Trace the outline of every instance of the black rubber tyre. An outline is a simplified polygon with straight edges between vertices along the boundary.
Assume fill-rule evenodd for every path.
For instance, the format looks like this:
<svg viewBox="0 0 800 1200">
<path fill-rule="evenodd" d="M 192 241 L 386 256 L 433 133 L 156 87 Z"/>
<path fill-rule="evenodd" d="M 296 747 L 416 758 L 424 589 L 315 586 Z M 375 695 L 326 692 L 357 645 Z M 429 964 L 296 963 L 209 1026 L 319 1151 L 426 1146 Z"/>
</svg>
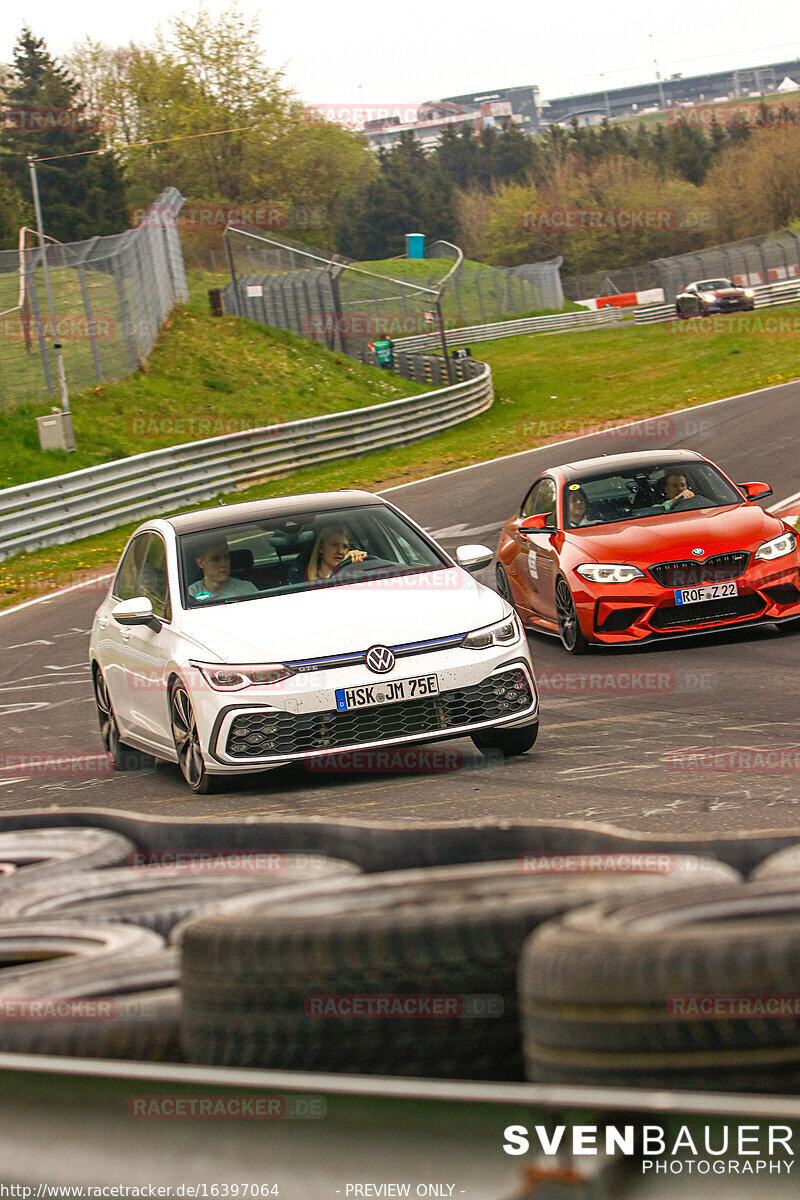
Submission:
<svg viewBox="0 0 800 1200">
<path fill-rule="evenodd" d="M 203 917 L 182 926 L 183 1039 L 191 1062 L 290 1069 L 462 1078 L 516 1080 L 524 1076 L 516 999 L 517 960 L 524 940 L 542 921 L 603 896 L 668 889 L 673 882 L 664 876 L 598 873 L 566 876 L 523 871 L 520 863 L 510 862 L 389 873 L 318 887 L 305 893 L 245 900 L 238 911 Z M 446 998 L 451 1006 L 440 1016 L 402 1009 L 388 1020 L 374 1005 L 417 996 Z M 333 997 L 361 997 L 362 1015 L 319 1016 L 319 1006 Z M 692 875 L 726 884 L 739 877 L 727 866 L 695 860 Z M 494 1007 L 489 1011 L 468 1009 L 471 1003 Z"/>
<path fill-rule="evenodd" d="M 788 635 L 800 632 L 800 618 L 780 621 L 776 623 L 776 630 L 782 635 Z"/>
<path fill-rule="evenodd" d="M 563 576 L 559 576 L 556 582 L 555 594 L 559 633 L 562 644 L 567 651 L 576 656 L 586 654 L 590 647 L 581 629 L 571 592 L 567 583 Z"/>
<path fill-rule="evenodd" d="M 520 728 L 511 728 L 507 729 L 499 728 L 479 731 L 472 735 L 472 741 L 479 750 L 484 751 L 497 750 L 507 758 L 524 754 L 531 749 L 537 739 L 539 726 L 537 722 Z"/>
<path fill-rule="evenodd" d="M 169 698 L 171 727 L 180 770 L 187 785 L 193 793 L 200 795 L 212 794 L 222 790 L 226 782 L 225 777 L 209 774 L 205 767 L 198 732 L 191 702 L 187 689 L 182 682 L 176 681 L 171 685 Z"/>
<path fill-rule="evenodd" d="M 509 580 L 504 567 L 498 562 L 495 568 L 496 590 L 499 595 L 509 604 L 514 608 L 514 600 Z"/>
<path fill-rule="evenodd" d="M 92 922 L 120 921 L 149 928 L 166 937 L 177 923 L 202 910 L 234 896 L 320 881 L 337 876 L 358 874 L 358 868 L 347 862 L 319 856 L 280 855 L 279 865 L 274 870 L 261 872 L 249 870 L 244 859 L 242 869 L 124 868 L 82 873 L 24 885 L 22 881 L 15 887 L 0 893 L 0 922 L 40 919 L 83 920 Z"/>
<path fill-rule="evenodd" d="M 155 763 L 154 757 L 139 751 L 121 741 L 117 723 L 107 686 L 101 670 L 97 666 L 94 671 L 94 683 L 95 699 L 103 746 L 111 759 L 114 770 L 122 772 L 141 770 L 153 770 Z"/>
<path fill-rule="evenodd" d="M 14 875 L 0 878 L 0 893 L 36 881 L 40 881 L 86 870 L 113 867 L 128 860 L 135 851 L 134 843 L 122 835 L 111 831 L 97 828 L 78 828 L 49 827 L 0 832 L 0 859 L 21 869 Z"/>
<path fill-rule="evenodd" d="M 795 1091 L 800 1080 L 800 1022 L 796 1010 L 797 964 L 800 959 L 800 892 L 791 880 L 773 880 L 720 889 L 699 888 L 630 903 L 606 902 L 567 915 L 539 929 L 524 945 L 520 962 L 520 1005 L 528 1078 L 540 1082 L 566 1082 L 618 1086 L 635 1085 Z"/>
<path fill-rule="evenodd" d="M 754 882 L 762 880 L 777 879 L 788 876 L 794 877 L 800 888 L 800 843 L 787 847 L 767 857 L 755 867 L 750 876 L 750 880 Z"/>
</svg>

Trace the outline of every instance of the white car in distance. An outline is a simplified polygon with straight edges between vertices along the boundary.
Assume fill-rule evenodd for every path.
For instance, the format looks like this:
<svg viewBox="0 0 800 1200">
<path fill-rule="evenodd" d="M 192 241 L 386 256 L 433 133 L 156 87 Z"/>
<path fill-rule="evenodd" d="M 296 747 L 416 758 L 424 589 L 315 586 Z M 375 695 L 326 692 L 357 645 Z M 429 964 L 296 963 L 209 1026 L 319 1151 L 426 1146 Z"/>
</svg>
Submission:
<svg viewBox="0 0 800 1200">
<path fill-rule="evenodd" d="M 144 523 L 128 541 L 108 593 L 95 615 L 90 642 L 90 659 L 102 739 L 117 770 L 140 766 L 143 754 L 178 764 L 188 787 L 197 794 L 217 790 L 228 776 L 335 753 L 469 736 L 480 750 L 522 755 L 534 744 L 538 728 L 538 698 L 528 644 L 519 619 L 503 598 L 470 576 L 492 561 L 492 551 L 482 546 L 459 546 L 454 560 L 430 536 L 393 505 L 368 492 L 344 491 L 221 506 Z"/>
</svg>

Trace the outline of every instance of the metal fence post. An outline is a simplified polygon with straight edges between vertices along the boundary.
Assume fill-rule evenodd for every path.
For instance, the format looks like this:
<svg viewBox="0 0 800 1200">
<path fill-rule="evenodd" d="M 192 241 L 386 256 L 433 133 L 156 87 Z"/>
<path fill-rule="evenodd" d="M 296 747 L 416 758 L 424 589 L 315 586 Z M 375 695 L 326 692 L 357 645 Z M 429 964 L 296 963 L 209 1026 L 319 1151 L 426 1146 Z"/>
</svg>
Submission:
<svg viewBox="0 0 800 1200">
<path fill-rule="evenodd" d="M 31 306 L 35 320 L 36 332 L 43 369 L 45 383 L 50 396 L 55 395 L 54 381 L 46 341 L 44 337 L 41 310 L 35 280 L 34 270 L 26 263 L 27 293 L 30 297 Z"/>
</svg>

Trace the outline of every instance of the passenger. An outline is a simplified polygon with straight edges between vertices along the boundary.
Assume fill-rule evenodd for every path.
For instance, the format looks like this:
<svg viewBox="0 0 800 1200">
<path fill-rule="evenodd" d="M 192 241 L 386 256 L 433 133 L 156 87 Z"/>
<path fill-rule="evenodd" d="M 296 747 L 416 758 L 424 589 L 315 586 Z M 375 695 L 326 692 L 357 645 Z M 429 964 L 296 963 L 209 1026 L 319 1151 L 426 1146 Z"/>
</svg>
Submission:
<svg viewBox="0 0 800 1200">
<path fill-rule="evenodd" d="M 247 596 L 258 593 L 254 583 L 230 576 L 230 552 L 224 535 L 210 534 L 195 553 L 194 557 L 196 564 L 203 570 L 203 578 L 190 585 L 188 591 L 190 596 L 202 601 L 211 598 L 218 600 Z"/>
<path fill-rule="evenodd" d="M 576 527 L 590 523 L 587 513 L 588 507 L 588 503 L 586 495 L 582 488 L 578 487 L 573 489 L 568 492 L 568 519 L 570 527 Z"/>
<path fill-rule="evenodd" d="M 665 478 L 665 498 L 663 506 L 667 512 L 673 509 L 681 499 L 691 499 L 695 498 L 695 492 L 688 487 L 686 475 L 678 471 L 672 471 Z"/>
<path fill-rule="evenodd" d="M 329 578 L 337 567 L 346 560 L 352 563 L 363 561 L 367 556 L 366 551 L 351 548 L 351 539 L 348 531 L 344 525 L 328 523 L 321 527 L 315 540 L 304 577 L 309 581 Z"/>
</svg>

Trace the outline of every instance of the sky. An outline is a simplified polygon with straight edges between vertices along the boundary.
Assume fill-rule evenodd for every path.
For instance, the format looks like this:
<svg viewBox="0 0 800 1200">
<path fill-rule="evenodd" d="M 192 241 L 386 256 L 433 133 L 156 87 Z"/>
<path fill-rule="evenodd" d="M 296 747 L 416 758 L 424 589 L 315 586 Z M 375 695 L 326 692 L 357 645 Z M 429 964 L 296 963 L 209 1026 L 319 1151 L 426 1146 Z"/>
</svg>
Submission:
<svg viewBox="0 0 800 1200">
<path fill-rule="evenodd" d="M 273 69 L 284 68 L 286 82 L 305 102 L 327 106 L 402 106 L 450 95 L 490 92 L 496 88 L 539 84 L 543 99 L 655 79 L 654 50 L 663 78 L 678 72 L 687 75 L 800 58 L 800 7 L 795 0 L 775 0 L 757 5 L 731 0 L 724 5 L 673 3 L 657 5 L 636 0 L 618 0 L 613 4 L 575 0 L 570 4 L 514 0 L 472 8 L 450 4 L 412 5 L 347 5 L 320 0 L 263 7 L 241 0 L 239 7 L 245 18 L 258 17 L 266 63 Z M 73 7 L 60 0 L 41 0 L 25 11 L 25 18 L 55 56 L 65 53 L 86 34 L 111 46 L 150 41 L 159 23 L 165 28 L 171 17 L 198 10 L 182 0 L 136 0 L 136 4 L 89 0 Z M 23 15 L 14 20 L 7 14 L 0 32 L 0 61 L 10 62 Z M 229 8 L 229 0 L 207 0 L 206 9 L 214 19 Z"/>
</svg>

